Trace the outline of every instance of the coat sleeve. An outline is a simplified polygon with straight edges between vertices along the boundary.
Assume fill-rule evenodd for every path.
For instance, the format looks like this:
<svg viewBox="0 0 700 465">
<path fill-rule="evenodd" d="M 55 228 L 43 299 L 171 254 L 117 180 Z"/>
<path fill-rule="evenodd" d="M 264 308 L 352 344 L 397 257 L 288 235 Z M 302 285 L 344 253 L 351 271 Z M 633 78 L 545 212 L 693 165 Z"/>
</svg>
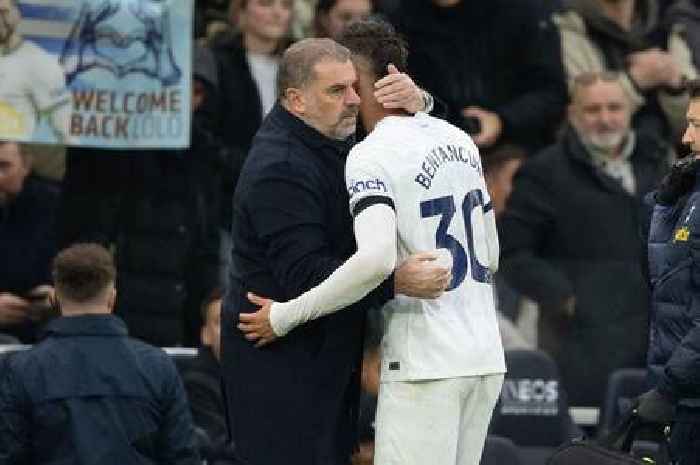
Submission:
<svg viewBox="0 0 700 465">
<path fill-rule="evenodd" d="M 694 397 L 700 388 L 700 248 L 693 247 L 691 251 L 692 255 L 690 298 L 690 317 L 692 325 L 689 330 L 674 350 L 663 371 L 658 383 L 657 388 L 662 394 L 671 399 L 677 400 L 687 396 L 686 392 L 690 391 Z"/>
<path fill-rule="evenodd" d="M 31 426 L 28 420 L 32 417 L 26 406 L 23 387 L 17 380 L 10 363 L 11 357 L 4 356 L 0 368 L 0 423 L 0 465 L 22 465 L 30 463 L 31 453 Z"/>
<path fill-rule="evenodd" d="M 158 463 L 164 465 L 199 465 L 200 461 L 196 447 L 194 431 L 190 410 L 182 381 L 172 361 L 163 353 L 163 364 L 164 372 L 161 403 L 162 409 L 162 423 L 158 436 L 158 446 L 156 450 L 160 455 Z"/>
<path fill-rule="evenodd" d="M 289 300 L 318 285 L 334 272 L 343 262 L 342 257 L 336 256 L 328 239 L 328 224 L 324 214 L 327 210 L 326 200 L 318 185 L 319 181 L 306 171 L 289 163 L 280 163 L 268 168 L 264 177 L 257 181 L 245 195 L 249 199 L 246 214 L 261 242 L 267 244 L 266 257 L 273 275 L 285 293 L 284 299 Z M 378 306 L 393 298 L 393 274 L 362 301 L 364 306 Z"/>
<path fill-rule="evenodd" d="M 555 226 L 556 212 L 552 202 L 555 196 L 547 187 L 548 181 L 542 176 L 543 165 L 535 165 L 531 162 L 527 162 L 516 176 L 512 194 L 499 225 L 501 244 L 501 263 L 500 270 L 508 282 L 517 290 L 540 304 L 552 305 L 561 303 L 573 294 L 573 286 L 566 275 L 541 256 L 541 250 Z"/>
</svg>

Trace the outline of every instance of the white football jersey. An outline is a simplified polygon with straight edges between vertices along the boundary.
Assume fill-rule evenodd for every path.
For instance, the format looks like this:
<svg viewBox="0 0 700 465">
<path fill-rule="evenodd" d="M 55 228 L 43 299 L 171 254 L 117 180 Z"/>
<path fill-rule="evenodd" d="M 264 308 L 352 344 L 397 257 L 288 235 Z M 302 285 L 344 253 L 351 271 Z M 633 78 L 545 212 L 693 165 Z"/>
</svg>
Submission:
<svg viewBox="0 0 700 465">
<path fill-rule="evenodd" d="M 453 279 L 448 290 L 439 299 L 427 300 L 398 296 L 383 307 L 384 334 L 382 344 L 382 381 L 422 380 L 504 373 L 505 363 L 495 309 L 491 278 L 498 265 L 498 242 L 493 211 L 483 175 L 478 149 L 468 135 L 451 124 L 423 113 L 412 117 L 394 116 L 383 118 L 366 139 L 352 149 L 346 165 L 346 182 L 350 197 L 350 210 L 355 215 L 368 206 L 381 203 L 393 206 L 396 212 L 398 235 L 398 264 L 414 253 L 441 248 L 450 249 L 453 262 Z"/>
<path fill-rule="evenodd" d="M 29 140 L 33 133 L 42 112 L 53 109 L 58 105 L 67 103 L 70 98 L 66 85 L 64 73 L 56 58 L 51 55 L 35 44 L 25 40 L 18 48 L 4 55 L 0 53 L 0 139 Z"/>
</svg>

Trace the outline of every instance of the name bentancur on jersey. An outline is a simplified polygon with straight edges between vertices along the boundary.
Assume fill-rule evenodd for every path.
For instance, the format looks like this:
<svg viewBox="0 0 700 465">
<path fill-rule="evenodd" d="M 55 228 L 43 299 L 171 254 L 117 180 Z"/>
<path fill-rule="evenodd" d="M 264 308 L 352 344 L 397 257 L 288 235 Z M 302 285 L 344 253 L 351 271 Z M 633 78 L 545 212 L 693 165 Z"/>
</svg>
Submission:
<svg viewBox="0 0 700 465">
<path fill-rule="evenodd" d="M 470 150 L 462 146 L 446 145 L 434 147 L 426 156 L 421 166 L 421 170 L 414 178 L 415 182 L 423 186 L 426 190 L 430 189 L 432 181 L 440 168 L 451 162 L 463 163 L 467 164 L 477 171 L 481 177 L 483 175 L 478 152 Z"/>
<path fill-rule="evenodd" d="M 413 179 L 427 190 L 431 187 L 432 180 L 436 175 L 439 169 L 446 164 L 451 162 L 466 163 L 478 172 L 480 176 L 483 176 L 481 164 L 477 152 L 468 149 L 462 146 L 448 145 L 444 145 L 435 147 L 429 151 L 421 165 L 421 170 Z M 385 183 L 378 178 L 367 180 L 352 180 L 348 186 L 348 190 L 350 197 L 363 191 L 372 190 L 388 192 Z"/>
</svg>

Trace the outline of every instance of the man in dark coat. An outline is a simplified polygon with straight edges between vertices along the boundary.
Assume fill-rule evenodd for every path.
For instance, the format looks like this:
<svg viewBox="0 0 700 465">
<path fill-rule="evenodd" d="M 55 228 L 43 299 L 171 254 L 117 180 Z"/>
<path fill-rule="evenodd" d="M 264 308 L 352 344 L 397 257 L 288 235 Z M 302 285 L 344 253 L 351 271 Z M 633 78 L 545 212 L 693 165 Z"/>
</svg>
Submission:
<svg viewBox="0 0 700 465">
<path fill-rule="evenodd" d="M 537 302 L 540 308 L 539 327 L 539 346 L 554 356 L 573 405 L 600 405 L 609 374 L 617 368 L 643 366 L 646 347 L 648 298 L 647 287 L 642 271 L 643 251 L 640 230 L 643 196 L 655 187 L 666 169 L 669 148 L 656 140 L 630 130 L 630 103 L 616 74 L 590 73 L 582 75 L 576 80 L 569 115 L 570 127 L 561 142 L 545 150 L 523 165 L 516 177 L 513 191 L 499 227 L 502 249 L 501 272 L 514 288 Z"/>
<path fill-rule="evenodd" d="M 25 343 L 32 343 L 36 335 L 37 322 L 42 316 L 42 301 L 50 288 L 50 263 L 55 253 L 55 221 L 59 195 L 58 186 L 34 176 L 30 176 L 31 166 L 31 157 L 19 143 L 0 141 L 0 331 L 14 335 Z"/>
<path fill-rule="evenodd" d="M 410 52 L 408 60 L 409 71 L 419 84 L 447 106 L 447 120 L 472 134 L 475 142 L 482 150 L 506 141 L 525 147 L 530 152 L 552 142 L 555 130 L 563 115 L 566 102 L 566 91 L 559 36 L 551 20 L 550 4 L 541 0 L 512 1 L 504 0 L 479 1 L 469 0 L 403 0 L 401 7 L 391 19 L 401 33 L 407 38 Z"/>
<path fill-rule="evenodd" d="M 97 244 L 76 244 L 58 254 L 52 266 L 56 292 L 54 301 L 63 315 L 49 323 L 45 339 L 28 351 L 15 353 L 3 361 L 0 388 L 0 465 L 32 465 L 66 463 L 104 465 L 199 465 L 199 460 L 194 442 L 194 432 L 183 386 L 173 362 L 162 350 L 129 338 L 123 321 L 112 315 L 116 296 L 115 284 L 116 272 L 110 252 Z"/>
<path fill-rule="evenodd" d="M 116 311 L 126 322 L 132 335 L 158 346 L 198 345 L 201 320 L 199 310 L 202 301 L 218 283 L 219 269 L 219 233 L 222 171 L 224 165 L 221 144 L 212 132 L 208 104 L 216 98 L 215 70 L 212 57 L 210 66 L 206 66 L 206 50 L 196 48 L 195 52 L 192 133 L 191 147 L 185 150 L 110 150 L 72 147 L 68 149 L 67 167 L 60 217 L 60 241 L 64 246 L 77 241 L 94 241 L 114 247 L 121 276 L 117 284 L 120 296 Z"/>
<path fill-rule="evenodd" d="M 651 199 L 655 203 L 649 235 L 648 248 L 649 266 L 652 290 L 651 307 L 652 311 L 648 359 L 650 379 L 653 389 L 641 396 L 637 411 L 643 419 L 664 424 L 673 422 L 671 445 L 674 458 L 679 465 L 698 465 L 700 458 L 700 351 L 700 257 L 697 252 L 700 245 L 700 218 L 696 213 L 700 208 L 700 80 L 690 84 L 691 100 L 687 114 L 688 124 L 683 140 L 693 152 L 691 156 L 678 162 Z"/>
<path fill-rule="evenodd" d="M 437 266 L 421 266 L 427 257 L 412 257 L 366 299 L 352 307 L 293 330 L 281 341 L 259 350 L 236 328 L 239 313 L 252 313 L 258 308 L 246 298 L 249 291 L 279 301 L 289 300 L 323 281 L 355 251 L 351 216 L 347 208 L 349 195 L 344 184 L 344 164 L 353 140 L 360 101 L 353 88 L 357 77 L 348 50 L 328 39 L 308 39 L 291 46 L 283 56 L 278 77 L 280 98 L 257 134 L 235 193 L 233 227 L 234 261 L 222 315 L 222 365 L 232 438 L 242 459 L 253 465 L 348 465 L 356 439 L 364 312 L 373 302 L 377 306 L 400 293 L 421 297 L 436 296 L 447 284 L 450 272 Z M 411 94 L 421 97 L 416 88 Z"/>
</svg>

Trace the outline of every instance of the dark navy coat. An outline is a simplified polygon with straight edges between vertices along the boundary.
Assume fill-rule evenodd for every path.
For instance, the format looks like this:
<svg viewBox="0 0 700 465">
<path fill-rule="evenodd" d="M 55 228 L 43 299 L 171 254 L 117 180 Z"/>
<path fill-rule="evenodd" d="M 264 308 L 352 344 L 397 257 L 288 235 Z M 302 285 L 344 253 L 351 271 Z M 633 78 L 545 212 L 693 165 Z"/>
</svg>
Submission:
<svg viewBox="0 0 700 465">
<path fill-rule="evenodd" d="M 105 314 L 58 318 L 48 324 L 46 338 L 32 349 L 3 358 L 0 389 L 0 465 L 50 464 L 55 465 L 194 465 L 199 463 L 194 443 L 193 428 L 184 390 L 174 364 L 162 350 L 127 337 L 126 325 L 117 317 Z"/>
<path fill-rule="evenodd" d="M 238 314 L 258 310 L 245 298 L 248 291 L 280 301 L 290 300 L 323 281 L 356 250 L 344 179 L 345 160 L 350 148 L 349 143 L 330 140 L 291 114 L 278 104 L 263 123 L 243 168 L 234 199 L 233 232 L 233 269 L 222 315 L 222 365 L 232 438 L 242 458 L 251 465 L 347 465 L 356 439 L 359 393 L 359 365 L 361 358 L 365 306 L 370 302 L 380 304 L 393 297 L 392 277 L 365 300 L 352 307 L 301 326 L 267 347 L 257 350 L 236 327 Z"/>
<path fill-rule="evenodd" d="M 700 174 L 696 184 L 690 193 L 671 206 L 655 204 L 649 234 L 648 247 L 650 280 L 652 285 L 650 340 L 648 358 L 651 380 L 663 394 L 678 401 L 681 406 L 700 408 Z"/>
</svg>

